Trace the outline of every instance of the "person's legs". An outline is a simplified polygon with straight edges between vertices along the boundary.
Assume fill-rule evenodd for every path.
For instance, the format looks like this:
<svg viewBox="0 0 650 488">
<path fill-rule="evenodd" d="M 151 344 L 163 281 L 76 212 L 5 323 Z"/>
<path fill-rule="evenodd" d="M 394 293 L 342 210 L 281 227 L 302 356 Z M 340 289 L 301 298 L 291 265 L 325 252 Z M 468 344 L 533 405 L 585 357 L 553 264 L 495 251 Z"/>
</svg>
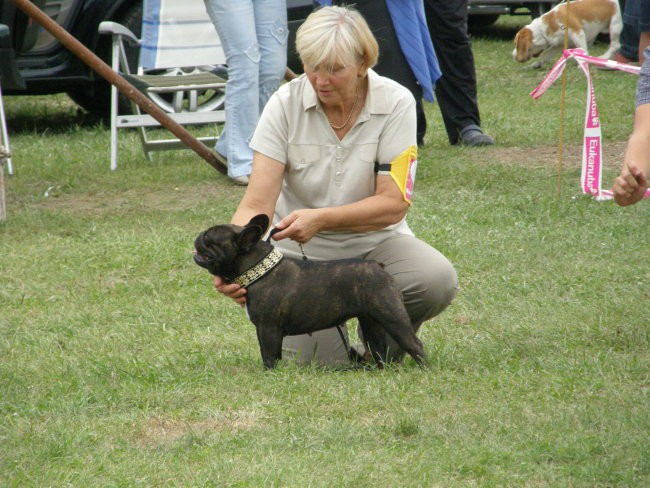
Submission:
<svg viewBox="0 0 650 488">
<path fill-rule="evenodd" d="M 494 140 L 482 131 L 478 106 L 475 65 L 470 38 L 467 31 L 467 0 L 425 0 L 424 5 L 430 34 L 436 52 L 442 75 L 436 84 L 435 92 L 449 141 L 452 145 L 459 143 L 469 146 L 494 145 Z"/>
<path fill-rule="evenodd" d="M 259 112 L 261 113 L 269 98 L 277 89 L 283 77 L 287 64 L 287 47 L 288 33 L 286 0 L 253 0 L 257 37 L 260 53 L 259 78 Z"/>
<path fill-rule="evenodd" d="M 621 62 L 634 62 L 638 61 L 639 32 L 629 24 L 624 24 L 620 39 L 621 45 L 618 53 L 622 56 Z M 615 56 L 614 60 L 618 60 Z"/>
<path fill-rule="evenodd" d="M 646 47 L 650 46 L 650 2 L 647 0 L 626 0 L 623 16 L 624 25 L 629 24 L 634 27 L 639 34 L 638 52 L 639 64 L 642 65 L 644 60 L 644 52 Z"/>
<path fill-rule="evenodd" d="M 436 98 L 440 108 L 450 144 L 458 143 L 460 129 L 469 125 L 480 126 L 480 118 L 477 101 L 476 76 L 471 41 L 467 32 L 467 0 L 424 0 L 425 11 L 431 37 L 442 73 L 442 77 L 438 81 L 435 88 Z"/>
<path fill-rule="evenodd" d="M 253 5 L 251 0 L 242 0 L 235 2 L 224 0 L 205 0 L 207 11 L 220 37 L 225 54 L 228 68 L 228 80 L 226 86 L 225 114 L 226 122 L 224 129 L 216 144 L 216 151 L 228 158 L 228 175 L 233 178 L 249 175 L 252 167 L 252 152 L 247 143 L 252 134 L 259 118 L 259 104 L 258 88 L 260 53 L 256 35 Z"/>
<path fill-rule="evenodd" d="M 306 334 L 284 337 L 283 344 L 283 358 L 293 359 L 300 364 L 310 364 L 313 360 L 316 364 L 330 366 L 338 366 L 350 363 L 349 354 L 349 339 L 347 327 L 343 324 L 339 328 L 341 332 L 335 328 L 326 329 L 315 332 L 311 334 Z M 345 343 L 341 338 L 341 333 L 345 336 Z"/>
</svg>

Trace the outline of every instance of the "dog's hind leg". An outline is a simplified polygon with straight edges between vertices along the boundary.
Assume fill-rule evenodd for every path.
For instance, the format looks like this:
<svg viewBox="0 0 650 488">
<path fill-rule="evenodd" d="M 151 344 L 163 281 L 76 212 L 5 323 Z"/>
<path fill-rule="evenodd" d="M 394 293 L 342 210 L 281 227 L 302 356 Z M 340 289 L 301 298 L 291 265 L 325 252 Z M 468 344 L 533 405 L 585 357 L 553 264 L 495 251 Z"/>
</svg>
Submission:
<svg viewBox="0 0 650 488">
<path fill-rule="evenodd" d="M 281 329 L 277 327 L 261 326 L 256 325 L 257 335 L 264 367 L 268 369 L 273 369 L 282 356 L 282 342 L 283 338 Z"/>
<path fill-rule="evenodd" d="M 359 317 L 358 319 L 363 339 L 364 345 L 371 354 L 377 365 L 380 369 L 388 360 L 388 347 L 386 343 L 386 333 L 384 330 L 378 323 L 371 319 L 364 317 Z"/>
<path fill-rule="evenodd" d="M 611 59 L 621 47 L 620 38 L 621 33 L 623 28 L 623 24 L 620 16 L 616 17 L 616 15 L 611 21 L 609 27 L 609 32 L 610 42 L 609 47 L 605 53 L 601 57 L 605 59 Z"/>
<path fill-rule="evenodd" d="M 359 317 L 359 323 L 370 350 L 376 361 L 388 362 L 401 360 L 405 352 L 412 356 L 419 366 L 425 366 L 425 356 L 423 344 L 416 335 L 407 314 L 404 309 L 402 313 L 398 313 L 391 317 L 384 316 L 379 320 L 368 317 Z"/>
</svg>

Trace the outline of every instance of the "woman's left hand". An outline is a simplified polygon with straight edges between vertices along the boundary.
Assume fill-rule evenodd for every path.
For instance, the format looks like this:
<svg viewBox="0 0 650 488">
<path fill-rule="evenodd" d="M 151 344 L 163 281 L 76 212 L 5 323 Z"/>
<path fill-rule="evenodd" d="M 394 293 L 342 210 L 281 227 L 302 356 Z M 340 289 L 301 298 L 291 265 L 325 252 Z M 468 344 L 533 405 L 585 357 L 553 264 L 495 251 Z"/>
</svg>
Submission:
<svg viewBox="0 0 650 488">
<path fill-rule="evenodd" d="M 322 209 L 301 209 L 292 212 L 286 217 L 279 221 L 274 227 L 280 230 L 272 236 L 274 240 L 280 240 L 288 238 L 293 240 L 301 244 L 305 244 L 317 233 L 322 230 L 324 226 Z"/>
</svg>

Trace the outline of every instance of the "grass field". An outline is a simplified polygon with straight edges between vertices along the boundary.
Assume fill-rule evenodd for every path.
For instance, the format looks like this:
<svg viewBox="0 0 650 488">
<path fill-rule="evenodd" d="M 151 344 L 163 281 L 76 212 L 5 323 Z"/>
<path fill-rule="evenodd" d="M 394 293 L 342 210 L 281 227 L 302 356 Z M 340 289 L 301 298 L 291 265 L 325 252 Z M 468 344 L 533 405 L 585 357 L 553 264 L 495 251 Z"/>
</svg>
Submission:
<svg viewBox="0 0 650 488">
<path fill-rule="evenodd" d="M 342 371 L 284 363 L 275 371 L 263 372 L 254 330 L 239 307 L 215 293 L 207 273 L 191 262 L 192 242 L 197 232 L 212 224 L 228 221 L 243 192 L 189 151 L 160 153 L 153 164 L 145 161 L 134 134 L 122 145 L 119 170 L 109 172 L 109 130 L 86 120 L 64 96 L 6 98 L 16 175 L 6 179 L 8 220 L 0 226 L 0 487 L 110 486 L 321 487 L 541 487 L 639 487 L 650 486 L 650 201 L 625 209 L 580 195 L 579 158 L 586 92 L 585 76 L 573 65 L 568 70 L 561 196 L 556 196 L 560 83 L 537 102 L 527 96 L 546 73 L 515 64 L 510 57 L 513 24 L 526 18 L 504 23 L 474 40 L 483 126 L 499 143 L 496 147 L 473 149 L 448 146 L 437 107 L 430 105 L 427 144 L 420 152 L 415 202 L 408 219 L 415 233 L 448 256 L 458 271 L 462 291 L 449 309 L 421 329 L 431 368 L 422 372 L 412 361 L 380 371 Z M 607 186 L 613 181 L 631 126 L 636 77 L 628 74 L 593 70 L 605 141 Z"/>
</svg>

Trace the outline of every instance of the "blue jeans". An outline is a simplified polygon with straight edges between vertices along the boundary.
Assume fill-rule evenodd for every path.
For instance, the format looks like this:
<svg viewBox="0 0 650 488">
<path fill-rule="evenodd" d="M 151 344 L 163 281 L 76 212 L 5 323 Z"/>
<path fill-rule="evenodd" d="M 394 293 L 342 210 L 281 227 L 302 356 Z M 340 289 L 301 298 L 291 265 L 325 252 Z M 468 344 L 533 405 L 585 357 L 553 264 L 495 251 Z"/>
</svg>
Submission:
<svg viewBox="0 0 650 488">
<path fill-rule="evenodd" d="M 252 153 L 249 143 L 262 110 L 272 93 L 277 89 L 285 71 L 287 60 L 287 44 L 288 34 L 286 0 L 204 0 L 207 11 L 220 37 L 226 57 L 228 72 L 225 106 L 226 124 L 214 149 L 228 158 L 228 176 L 233 177 L 250 175 L 252 166 Z"/>
</svg>

